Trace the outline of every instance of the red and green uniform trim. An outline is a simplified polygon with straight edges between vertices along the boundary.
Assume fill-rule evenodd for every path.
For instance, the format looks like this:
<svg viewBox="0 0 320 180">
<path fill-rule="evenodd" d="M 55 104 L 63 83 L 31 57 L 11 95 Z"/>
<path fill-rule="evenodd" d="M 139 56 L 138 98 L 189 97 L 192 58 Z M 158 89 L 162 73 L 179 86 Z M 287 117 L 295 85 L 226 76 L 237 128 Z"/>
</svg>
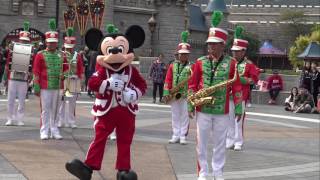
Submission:
<svg viewBox="0 0 320 180">
<path fill-rule="evenodd" d="M 189 93 L 194 93 L 201 89 L 210 87 L 225 81 L 233 78 L 236 66 L 236 60 L 230 57 L 231 56 L 226 56 L 222 59 L 220 63 L 213 61 L 213 65 L 211 67 L 211 60 L 206 56 L 202 56 L 204 57 L 199 58 L 194 65 L 192 70 L 193 74 L 191 79 L 189 82 Z M 235 113 L 240 115 L 242 112 L 242 107 L 241 102 L 242 100 L 241 85 L 238 74 L 236 80 L 233 84 L 220 88 L 215 92 L 211 95 L 215 98 L 215 103 L 201 106 L 196 108 L 200 112 L 211 114 L 225 114 L 229 113 L 229 103 L 230 93 L 232 93 L 235 104 Z M 212 67 L 216 67 L 218 63 L 218 67 L 216 69 L 215 74 L 211 83 L 211 79 Z M 189 111 L 193 111 L 194 109 L 190 103 L 188 103 L 188 107 Z"/>
<path fill-rule="evenodd" d="M 40 89 L 47 89 L 56 90 L 61 88 L 61 81 L 63 77 L 63 72 L 68 68 L 65 65 L 64 67 L 62 63 L 66 61 L 66 57 L 62 57 L 62 56 L 61 52 L 57 51 L 52 53 L 47 51 L 48 50 L 43 50 L 36 55 L 35 60 L 33 66 L 33 70 L 34 88 L 35 92 L 40 92 Z"/>
<path fill-rule="evenodd" d="M 167 72 L 164 86 L 164 90 L 163 94 L 164 96 L 169 95 L 169 91 L 183 81 L 189 79 L 189 78 L 191 75 L 191 66 L 188 62 L 186 65 L 181 64 L 179 61 L 176 61 L 171 64 L 170 65 Z M 183 98 L 185 98 L 187 97 L 188 87 L 188 83 L 186 83 L 186 84 L 183 88 L 179 90 L 179 93 L 181 93 Z"/>
</svg>

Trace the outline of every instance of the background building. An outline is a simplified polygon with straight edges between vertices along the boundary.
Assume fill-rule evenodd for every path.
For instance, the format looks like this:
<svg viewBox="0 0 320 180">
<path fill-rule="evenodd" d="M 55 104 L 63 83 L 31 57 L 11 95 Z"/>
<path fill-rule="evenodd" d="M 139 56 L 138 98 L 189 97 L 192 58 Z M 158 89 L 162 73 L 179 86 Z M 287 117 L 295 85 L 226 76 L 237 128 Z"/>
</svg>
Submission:
<svg viewBox="0 0 320 180">
<path fill-rule="evenodd" d="M 235 24 L 240 24 L 244 26 L 247 31 L 257 35 L 261 42 L 267 40 L 272 41 L 272 45 L 284 51 L 288 50 L 296 36 L 294 29 L 290 28 L 290 22 L 286 21 L 279 21 L 280 13 L 288 10 L 299 11 L 303 11 L 305 15 L 304 27 L 320 22 L 320 8 L 318 0 L 227 0 L 119 0 L 105 0 L 106 7 L 102 25 L 103 30 L 107 23 L 113 23 L 118 27 L 120 31 L 125 31 L 130 25 L 137 24 L 141 26 L 146 32 L 146 39 L 145 43 L 136 53 L 142 56 L 156 56 L 160 53 L 165 54 L 165 61 L 168 62 L 173 59 L 173 53 L 180 39 L 180 33 L 187 28 L 191 34 L 189 41 L 193 49 L 191 58 L 194 59 L 205 52 L 205 42 L 210 24 L 209 19 L 213 10 L 222 9 L 225 13 L 225 22 L 221 25 L 230 31 L 234 28 Z M 48 19 L 58 17 L 58 26 L 61 40 L 65 31 L 63 17 L 63 13 L 67 8 L 67 1 L 73 1 L 71 0 L 0 0 L 0 40 L 4 41 L 8 34 L 16 29 L 21 28 L 24 20 L 29 20 L 31 23 L 31 28 L 35 30 L 34 35 L 37 40 L 41 39 L 41 34 L 48 30 Z M 77 44 L 79 48 L 84 46 L 84 42 L 80 38 L 77 21 L 75 27 L 78 38 Z M 148 22 L 153 16 L 156 25 L 154 29 L 150 29 Z M 88 28 L 92 27 L 91 20 L 88 23 Z M 307 30 L 302 30 L 302 32 L 307 32 Z M 76 3 L 80 0 L 74 0 Z"/>
</svg>

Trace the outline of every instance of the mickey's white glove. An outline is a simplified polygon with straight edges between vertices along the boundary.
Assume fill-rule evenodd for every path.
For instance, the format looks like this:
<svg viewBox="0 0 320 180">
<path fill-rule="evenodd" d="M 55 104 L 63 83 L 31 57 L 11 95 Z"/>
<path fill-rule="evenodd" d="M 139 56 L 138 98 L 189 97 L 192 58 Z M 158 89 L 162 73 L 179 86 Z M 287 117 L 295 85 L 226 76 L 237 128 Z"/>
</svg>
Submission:
<svg viewBox="0 0 320 180">
<path fill-rule="evenodd" d="M 107 88 L 113 91 L 118 92 L 122 91 L 124 88 L 124 82 L 121 80 L 120 80 L 113 76 L 111 76 L 111 77 L 107 79 L 108 86 Z"/>
<path fill-rule="evenodd" d="M 123 98 L 124 102 L 128 103 L 128 104 L 136 101 L 137 99 L 137 92 L 129 88 L 126 88 L 123 92 Z"/>
</svg>

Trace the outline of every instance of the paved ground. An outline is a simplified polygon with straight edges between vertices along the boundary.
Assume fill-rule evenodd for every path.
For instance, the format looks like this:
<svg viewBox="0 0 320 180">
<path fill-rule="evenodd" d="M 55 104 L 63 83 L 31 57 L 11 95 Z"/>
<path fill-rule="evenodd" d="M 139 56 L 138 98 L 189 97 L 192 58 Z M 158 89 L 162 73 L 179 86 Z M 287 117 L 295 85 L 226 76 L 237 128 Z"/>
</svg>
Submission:
<svg viewBox="0 0 320 180">
<path fill-rule="evenodd" d="M 319 135 L 320 115 L 294 114 L 283 111 L 283 107 L 279 106 L 256 105 L 248 109 L 249 113 L 245 134 L 246 139 L 244 150 L 240 152 L 228 151 L 225 173 L 225 179 L 268 180 L 316 180 L 320 179 L 319 170 L 319 154 Z M 65 139 L 61 141 L 55 140 L 39 141 L 39 100 L 32 96 L 27 103 L 27 107 L 24 127 L 9 127 L 3 126 L 6 120 L 6 97 L 0 95 L 0 180 L 22 179 L 39 180 L 56 180 L 75 179 L 64 170 L 64 163 L 75 157 L 83 159 L 93 135 L 92 124 L 92 117 L 89 112 L 92 104 L 91 99 L 83 95 L 79 100 L 77 107 L 78 122 L 79 128 L 75 129 L 63 128 L 62 133 Z M 136 120 L 136 133 L 132 149 L 132 158 L 133 168 L 138 174 L 140 180 L 196 180 L 195 123 L 192 119 L 190 129 L 189 144 L 185 146 L 166 144 L 171 135 L 170 120 L 170 110 L 168 106 L 151 104 L 151 99 L 145 97 L 140 104 L 141 111 Z M 116 147 L 115 142 L 108 142 L 103 163 L 103 169 L 99 172 L 95 172 L 93 179 L 113 180 L 115 176 L 114 164 L 116 153 Z"/>
</svg>

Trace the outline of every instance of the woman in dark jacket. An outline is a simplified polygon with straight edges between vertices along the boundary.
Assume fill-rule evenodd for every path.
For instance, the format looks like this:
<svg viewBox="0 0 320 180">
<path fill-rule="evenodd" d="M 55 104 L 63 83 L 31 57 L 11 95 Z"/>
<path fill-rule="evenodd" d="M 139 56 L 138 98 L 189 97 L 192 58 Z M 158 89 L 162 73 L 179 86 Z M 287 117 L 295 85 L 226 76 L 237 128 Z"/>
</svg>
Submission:
<svg viewBox="0 0 320 180">
<path fill-rule="evenodd" d="M 151 65 L 149 69 L 149 79 L 153 81 L 153 103 L 157 102 L 156 101 L 156 95 L 157 89 L 159 89 L 159 93 L 160 99 L 159 97 L 159 102 L 162 102 L 163 91 L 164 81 L 166 74 L 166 66 L 164 62 L 162 60 L 163 56 L 161 53 L 160 55 Z"/>
<path fill-rule="evenodd" d="M 309 62 L 305 62 L 305 64 L 302 71 L 300 78 L 299 88 L 300 87 L 302 87 L 308 90 L 309 93 L 311 93 L 311 63 Z"/>
<path fill-rule="evenodd" d="M 317 97 L 320 92 L 320 73 L 318 69 L 317 71 L 317 62 L 312 62 L 311 65 L 311 69 L 310 73 L 311 75 L 310 92 L 313 97 L 315 105 L 317 106 Z"/>
</svg>

